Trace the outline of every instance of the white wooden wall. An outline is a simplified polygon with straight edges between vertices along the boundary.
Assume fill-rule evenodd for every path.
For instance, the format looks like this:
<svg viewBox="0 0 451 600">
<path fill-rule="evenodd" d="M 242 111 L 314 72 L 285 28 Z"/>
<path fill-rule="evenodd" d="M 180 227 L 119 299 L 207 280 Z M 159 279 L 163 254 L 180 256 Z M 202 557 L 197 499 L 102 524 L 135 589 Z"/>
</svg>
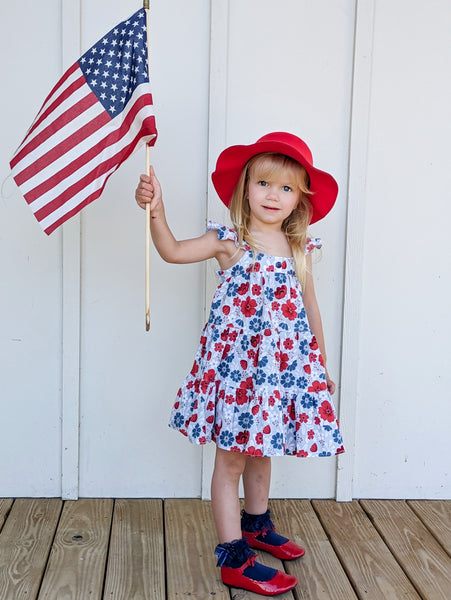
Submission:
<svg viewBox="0 0 451 600">
<path fill-rule="evenodd" d="M 337 176 L 341 190 L 335 210 L 312 231 L 323 238 L 324 250 L 314 271 L 326 336 L 330 370 L 341 385 L 337 395 L 347 451 L 341 458 L 304 461 L 288 458 L 274 460 L 272 496 L 331 497 L 450 498 L 449 466 L 450 324 L 449 309 L 451 255 L 447 227 L 451 211 L 449 158 L 451 87 L 451 6 L 448 1 L 390 0 L 192 0 L 187 11 L 184 0 L 152 0 L 153 89 L 160 137 L 151 156 L 164 188 L 168 218 L 179 238 L 203 232 L 206 218 L 227 219 L 208 179 L 219 151 L 228 144 L 251 142 L 268 131 L 288 129 L 309 141 L 317 164 Z M 152 333 L 145 333 L 143 269 L 143 214 L 134 206 L 133 193 L 138 173 L 144 170 L 144 155 L 135 155 L 111 178 L 102 197 L 49 238 L 43 234 L 9 176 L 8 161 L 54 82 L 76 58 L 111 27 L 140 7 L 133 1 L 44 0 L 37 4 L 30 0 L 20 5 L 0 5 L 2 68 L 0 170 L 0 496 L 208 496 L 214 448 L 196 448 L 166 426 L 176 389 L 191 366 L 214 281 L 214 265 L 170 266 L 152 254 L 151 295 Z"/>
</svg>

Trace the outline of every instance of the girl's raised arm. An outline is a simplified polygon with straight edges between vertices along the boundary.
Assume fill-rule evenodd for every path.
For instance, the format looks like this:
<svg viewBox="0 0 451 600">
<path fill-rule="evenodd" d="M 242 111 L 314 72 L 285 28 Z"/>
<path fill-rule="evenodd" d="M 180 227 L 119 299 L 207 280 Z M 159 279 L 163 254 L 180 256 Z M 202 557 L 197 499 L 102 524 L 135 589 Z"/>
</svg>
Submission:
<svg viewBox="0 0 451 600">
<path fill-rule="evenodd" d="M 150 203 L 150 229 L 153 242 L 159 254 L 166 262 L 183 264 L 197 262 L 215 257 L 221 262 L 220 258 L 224 252 L 224 244 L 219 241 L 214 231 L 208 232 L 199 237 L 180 241 L 176 240 L 166 220 L 160 184 L 155 174 L 153 167 L 150 167 L 150 176 L 141 175 L 139 183 L 135 192 L 135 198 L 140 208 L 145 208 L 146 204 Z"/>
</svg>

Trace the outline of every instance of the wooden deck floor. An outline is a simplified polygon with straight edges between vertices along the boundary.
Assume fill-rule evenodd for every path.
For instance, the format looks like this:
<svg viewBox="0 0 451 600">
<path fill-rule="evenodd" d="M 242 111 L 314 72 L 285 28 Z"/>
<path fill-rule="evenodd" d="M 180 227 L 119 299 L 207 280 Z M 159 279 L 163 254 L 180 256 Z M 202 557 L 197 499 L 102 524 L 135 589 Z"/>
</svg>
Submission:
<svg viewBox="0 0 451 600">
<path fill-rule="evenodd" d="M 194 499 L 140 500 L 85 499 L 63 502 L 59 499 L 0 499 L 0 600 L 221 600 L 256 600 L 263 597 L 240 590 L 230 590 L 221 583 L 213 552 L 216 543 L 214 527 L 209 503 Z M 261 551 L 260 560 L 298 576 L 299 583 L 293 592 L 278 596 L 282 600 L 393 600 L 398 599 L 451 600 L 451 501 L 379 501 L 365 500 L 342 503 L 326 500 L 272 500 L 271 507 L 278 529 L 306 547 L 306 555 L 302 559 L 284 564 Z"/>
</svg>

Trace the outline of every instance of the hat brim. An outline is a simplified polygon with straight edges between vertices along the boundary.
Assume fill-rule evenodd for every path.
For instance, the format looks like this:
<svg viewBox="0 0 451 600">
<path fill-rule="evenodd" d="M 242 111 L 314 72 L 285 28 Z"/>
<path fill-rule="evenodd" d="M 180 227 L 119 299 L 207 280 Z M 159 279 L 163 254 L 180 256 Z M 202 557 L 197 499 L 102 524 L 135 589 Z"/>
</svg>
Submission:
<svg viewBox="0 0 451 600">
<path fill-rule="evenodd" d="M 238 145 L 229 147 L 222 152 L 217 161 L 216 168 L 212 175 L 213 184 L 222 202 L 229 207 L 233 192 L 238 182 L 243 168 L 252 157 L 262 153 L 278 153 L 291 157 L 304 167 L 310 179 L 310 189 L 313 193 L 309 197 L 312 207 L 312 213 L 311 224 L 325 217 L 331 210 L 336 200 L 338 192 L 338 185 L 332 175 L 313 166 L 309 157 L 290 144 L 275 140 L 262 140 L 250 145 Z"/>
</svg>

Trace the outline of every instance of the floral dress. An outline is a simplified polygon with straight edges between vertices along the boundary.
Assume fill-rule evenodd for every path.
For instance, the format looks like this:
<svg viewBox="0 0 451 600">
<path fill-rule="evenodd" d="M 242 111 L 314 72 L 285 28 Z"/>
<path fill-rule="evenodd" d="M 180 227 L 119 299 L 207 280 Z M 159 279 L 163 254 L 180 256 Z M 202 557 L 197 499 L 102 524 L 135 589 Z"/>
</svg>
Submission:
<svg viewBox="0 0 451 600">
<path fill-rule="evenodd" d="M 344 450 L 333 403 L 327 388 L 324 364 L 317 342 L 310 329 L 303 303 L 301 287 L 295 275 L 293 259 L 255 253 L 245 244 L 245 252 L 233 268 L 217 271 L 220 281 L 213 299 L 209 319 L 203 330 L 193 366 L 178 392 L 169 425 L 189 438 L 192 443 L 203 445 L 212 440 L 222 449 L 258 456 L 296 455 L 300 457 L 336 455 Z M 207 230 L 215 229 L 220 240 L 233 240 L 238 247 L 236 231 L 209 221 Z M 308 240 L 306 254 L 322 246 L 318 237 Z"/>
</svg>

